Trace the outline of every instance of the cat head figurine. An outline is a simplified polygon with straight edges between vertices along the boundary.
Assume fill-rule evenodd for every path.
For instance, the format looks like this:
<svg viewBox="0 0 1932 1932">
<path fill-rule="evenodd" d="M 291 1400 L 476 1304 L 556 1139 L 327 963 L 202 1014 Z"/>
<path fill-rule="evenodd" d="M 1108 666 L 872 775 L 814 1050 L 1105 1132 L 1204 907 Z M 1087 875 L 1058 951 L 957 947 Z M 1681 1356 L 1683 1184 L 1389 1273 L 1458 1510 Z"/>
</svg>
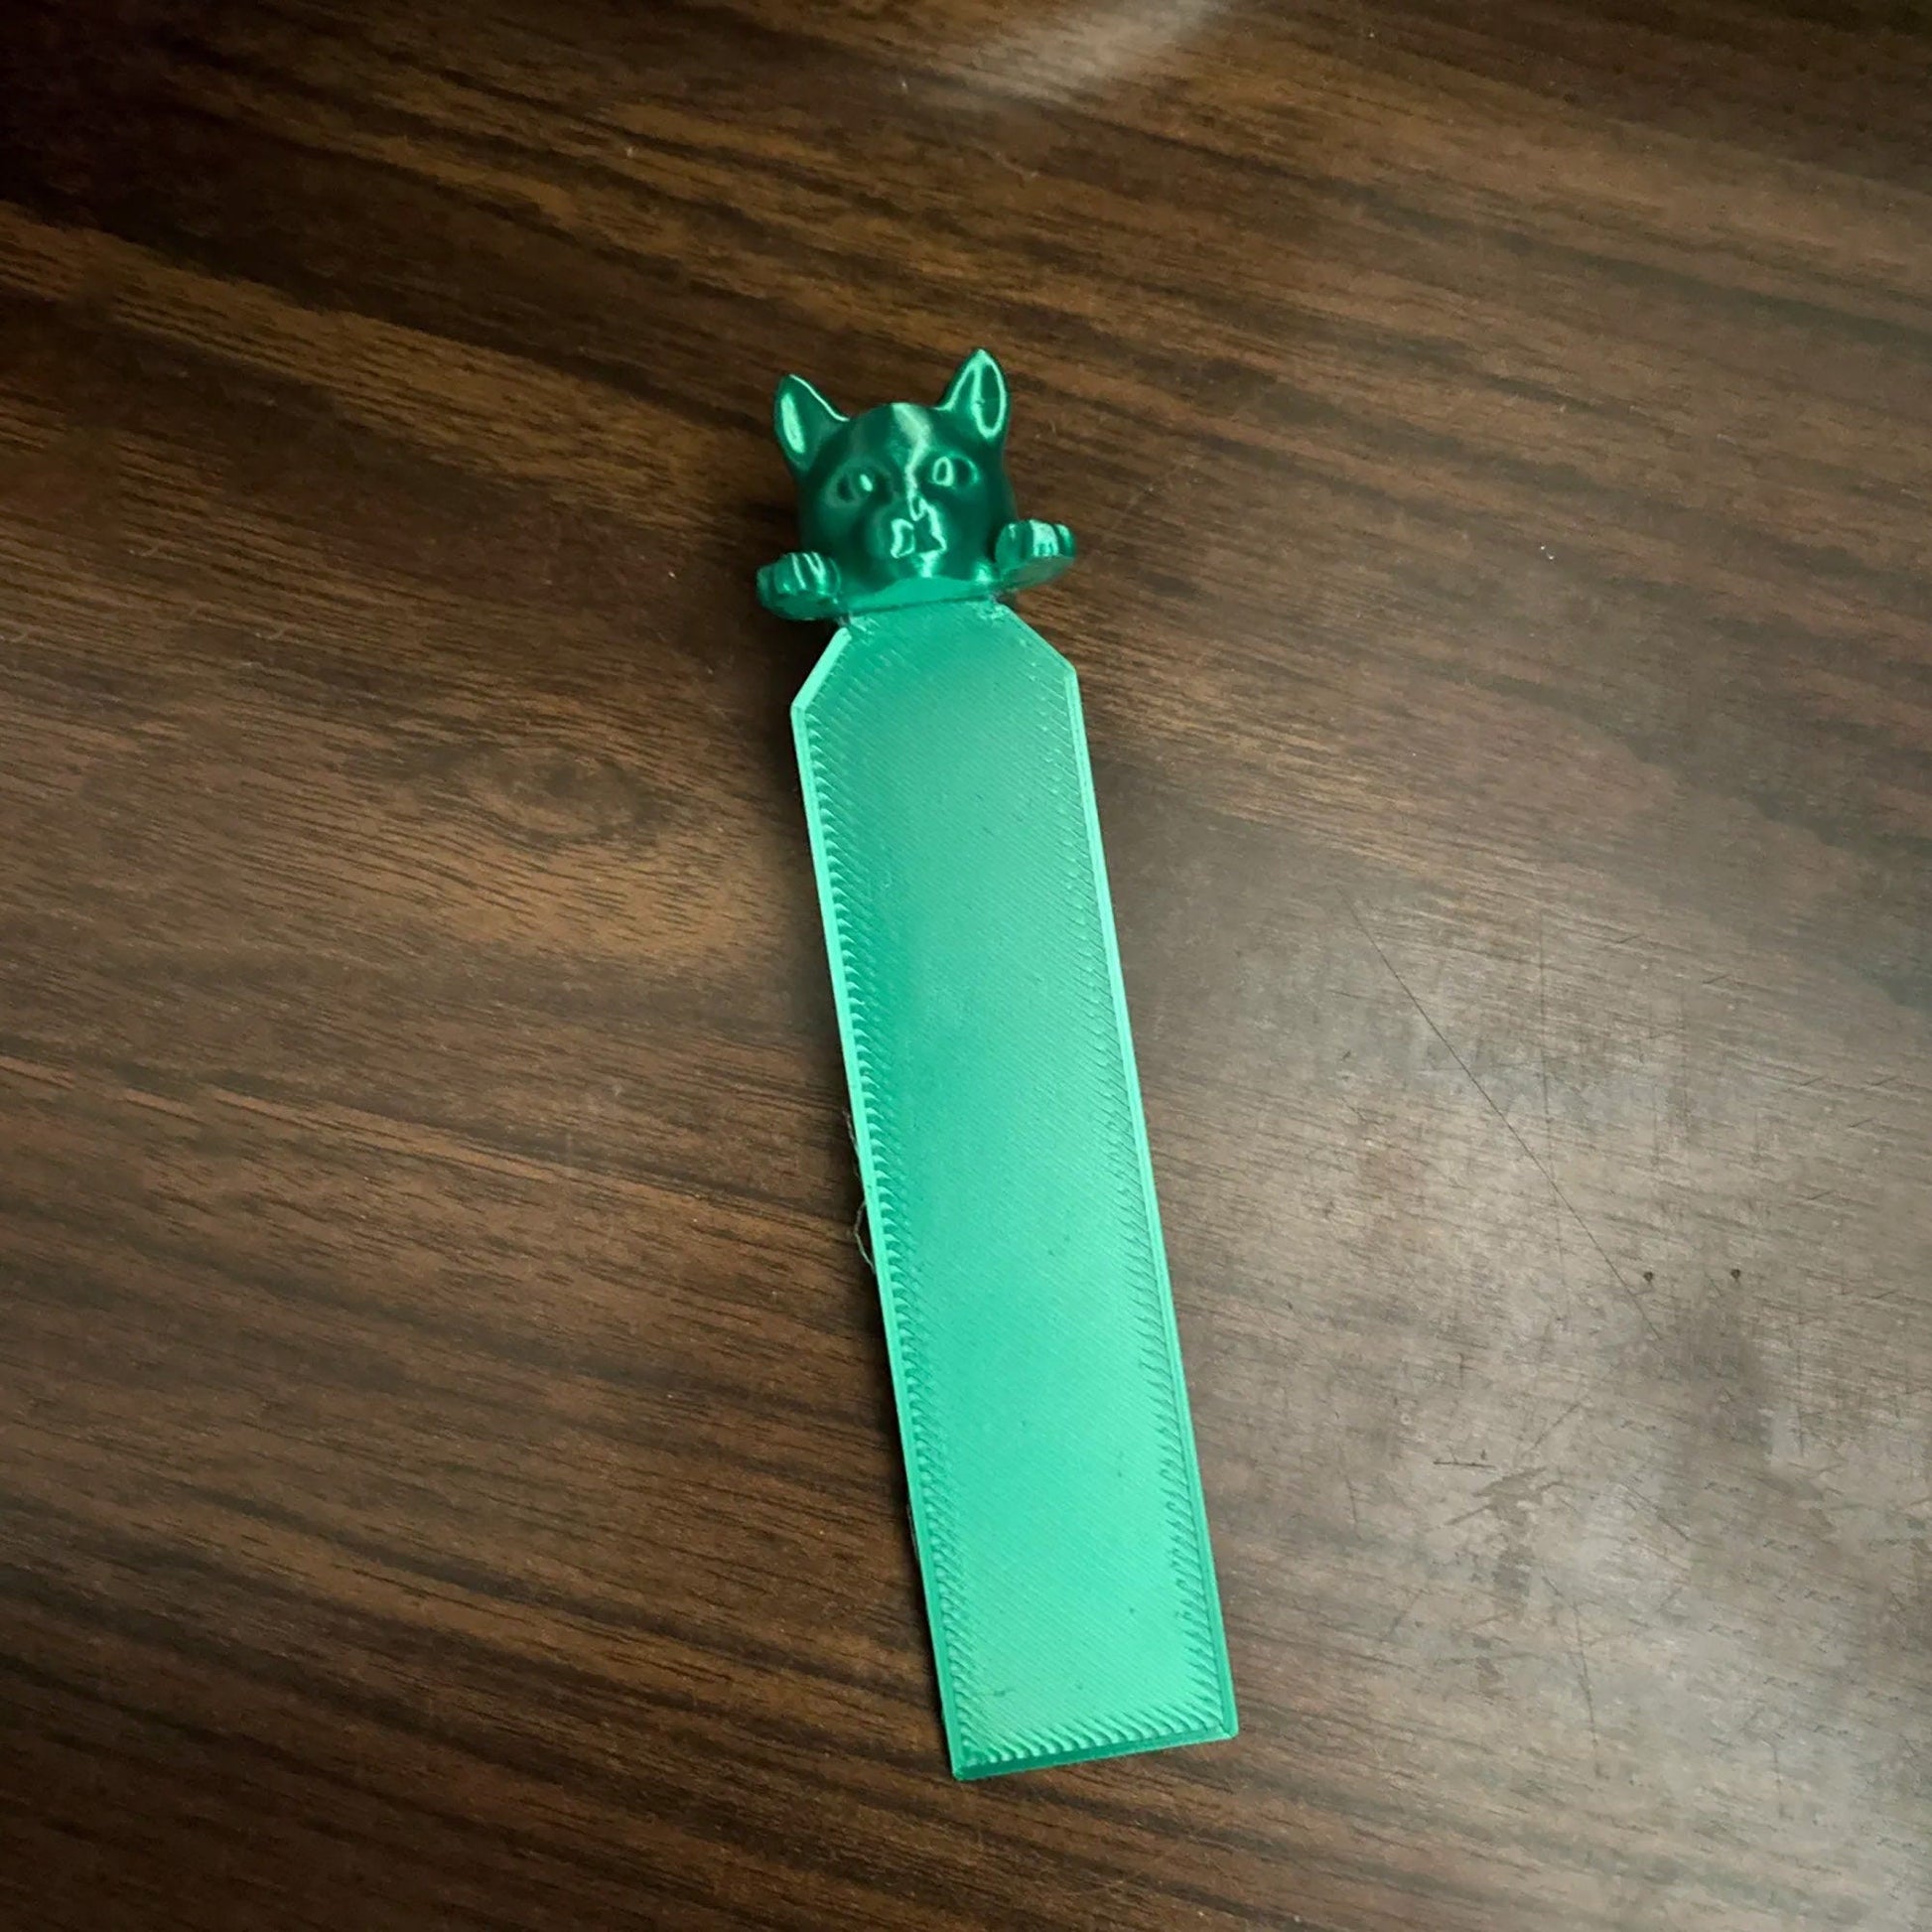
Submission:
<svg viewBox="0 0 1932 1932">
<path fill-rule="evenodd" d="M 1048 539 L 1026 534 L 1035 526 L 1016 525 L 1014 496 L 1003 466 L 1010 393 L 999 363 L 982 348 L 965 359 L 936 407 L 895 402 L 847 418 L 802 376 L 786 375 L 776 391 L 772 421 L 780 450 L 797 483 L 803 550 L 768 568 L 759 581 L 765 603 L 785 616 L 820 616 L 952 597 L 994 594 L 1046 576 Z"/>
<path fill-rule="evenodd" d="M 785 377 L 774 399 L 774 424 L 781 451 L 799 486 L 801 532 L 807 547 L 835 562 L 849 590 L 876 589 L 917 578 L 990 582 L 995 538 L 1016 512 L 1003 462 L 1010 398 L 1004 374 L 992 356 L 980 349 L 963 363 L 936 409 L 895 402 L 848 419 L 799 375 Z"/>
</svg>

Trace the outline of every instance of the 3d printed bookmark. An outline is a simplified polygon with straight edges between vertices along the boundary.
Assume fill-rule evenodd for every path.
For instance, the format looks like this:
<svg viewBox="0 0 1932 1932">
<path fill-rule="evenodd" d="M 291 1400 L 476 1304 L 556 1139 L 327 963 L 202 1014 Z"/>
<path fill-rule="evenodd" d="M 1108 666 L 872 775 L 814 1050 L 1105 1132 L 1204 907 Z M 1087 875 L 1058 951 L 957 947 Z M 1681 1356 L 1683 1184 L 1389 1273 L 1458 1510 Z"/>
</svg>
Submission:
<svg viewBox="0 0 1932 1932">
<path fill-rule="evenodd" d="M 1003 463 L 1009 392 L 997 363 L 982 350 L 966 360 L 937 409 L 896 402 L 848 420 L 796 375 L 776 391 L 775 432 L 797 483 L 806 545 L 760 573 L 759 596 L 774 613 L 841 625 L 795 702 L 793 717 L 953 1772 L 971 1777 L 1233 1735 L 1236 1718 L 1103 863 L 1082 716 L 1072 667 L 1000 600 L 1063 570 L 1075 547 L 1064 526 L 1018 520 Z"/>
</svg>

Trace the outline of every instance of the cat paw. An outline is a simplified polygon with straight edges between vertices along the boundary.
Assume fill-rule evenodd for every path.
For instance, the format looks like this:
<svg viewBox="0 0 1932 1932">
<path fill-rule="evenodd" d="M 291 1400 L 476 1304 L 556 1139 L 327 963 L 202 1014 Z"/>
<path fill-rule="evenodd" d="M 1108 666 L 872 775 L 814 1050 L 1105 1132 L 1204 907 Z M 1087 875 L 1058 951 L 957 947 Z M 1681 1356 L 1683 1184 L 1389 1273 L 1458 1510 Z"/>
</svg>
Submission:
<svg viewBox="0 0 1932 1932">
<path fill-rule="evenodd" d="M 781 618 L 802 621 L 835 617 L 838 611 L 839 577 L 837 566 L 821 553 L 804 551 L 789 553 L 759 571 L 758 594 L 764 607 Z"/>
<path fill-rule="evenodd" d="M 1061 573 L 1077 553 L 1073 535 L 1068 526 L 1031 519 L 1011 522 L 1000 531 L 996 544 L 994 561 L 1001 589 L 1027 588 L 1045 583 Z"/>
</svg>

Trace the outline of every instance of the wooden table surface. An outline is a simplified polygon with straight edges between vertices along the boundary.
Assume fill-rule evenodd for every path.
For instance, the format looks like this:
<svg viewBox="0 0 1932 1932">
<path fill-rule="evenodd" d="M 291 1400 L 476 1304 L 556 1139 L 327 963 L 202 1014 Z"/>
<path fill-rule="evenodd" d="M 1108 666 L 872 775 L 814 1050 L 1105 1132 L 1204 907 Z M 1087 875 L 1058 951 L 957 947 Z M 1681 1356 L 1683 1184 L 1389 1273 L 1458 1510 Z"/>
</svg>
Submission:
<svg viewBox="0 0 1932 1932">
<path fill-rule="evenodd" d="M 1932 1922 L 1932 41 L 1921 7 L 1725 0 L 906 1 L 33 0 L 0 25 L 0 1882 L 6 1931 L 1320 1927 L 1326 1932 L 1911 1932 Z M 1236 1743 L 960 1786 L 946 1775 L 785 709 L 820 640 L 756 609 L 752 574 L 793 540 L 767 396 L 793 366 L 851 405 L 929 395 L 978 342 L 1011 367 L 1022 511 L 1074 524 L 1085 561 L 1026 608 L 1081 669 L 1244 1728 Z"/>
</svg>

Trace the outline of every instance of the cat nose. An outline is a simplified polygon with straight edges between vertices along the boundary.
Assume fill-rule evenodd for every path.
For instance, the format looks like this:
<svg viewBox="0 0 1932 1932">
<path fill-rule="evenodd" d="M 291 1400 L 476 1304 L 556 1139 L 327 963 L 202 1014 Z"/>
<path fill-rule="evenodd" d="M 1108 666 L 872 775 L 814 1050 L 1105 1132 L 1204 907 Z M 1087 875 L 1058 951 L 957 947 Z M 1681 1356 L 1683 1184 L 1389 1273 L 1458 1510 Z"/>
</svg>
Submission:
<svg viewBox="0 0 1932 1932">
<path fill-rule="evenodd" d="M 930 541 L 934 533 L 928 519 L 922 517 L 896 515 L 890 521 L 890 538 L 891 554 L 896 558 L 905 558 L 919 555 L 930 546 Z"/>
<path fill-rule="evenodd" d="M 900 559 L 929 554 L 943 546 L 943 526 L 935 506 L 914 493 L 893 504 L 886 523 L 891 556 Z"/>
</svg>

